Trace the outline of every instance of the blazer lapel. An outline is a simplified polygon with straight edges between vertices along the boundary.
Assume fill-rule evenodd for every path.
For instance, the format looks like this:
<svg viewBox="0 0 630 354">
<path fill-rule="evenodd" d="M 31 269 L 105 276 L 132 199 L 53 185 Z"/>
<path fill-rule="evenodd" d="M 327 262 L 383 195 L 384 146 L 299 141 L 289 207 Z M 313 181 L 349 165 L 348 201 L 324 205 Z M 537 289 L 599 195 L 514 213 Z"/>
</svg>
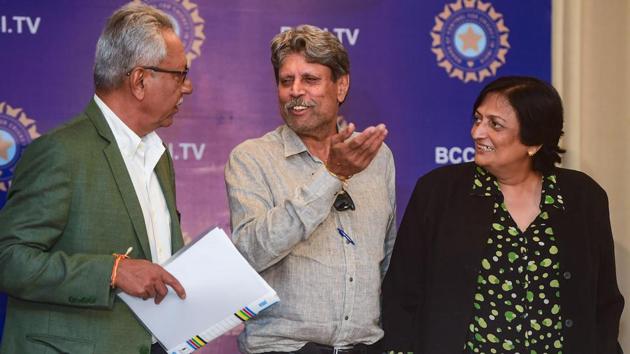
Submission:
<svg viewBox="0 0 630 354">
<path fill-rule="evenodd" d="M 174 253 L 178 250 L 183 247 L 183 241 L 180 222 L 176 206 L 176 199 L 174 183 L 174 179 L 171 170 L 172 164 L 168 150 L 166 150 L 158 162 L 154 170 L 155 170 L 156 174 L 165 198 L 171 220 L 171 244 L 172 252 Z"/>
<path fill-rule="evenodd" d="M 151 259 L 151 254 L 143 213 L 130 177 L 120 151 L 111 130 L 96 103 L 92 99 L 86 110 L 86 114 L 92 122 L 101 137 L 110 143 L 103 151 L 107 160 L 132 223 L 137 238 L 146 259 Z"/>
</svg>

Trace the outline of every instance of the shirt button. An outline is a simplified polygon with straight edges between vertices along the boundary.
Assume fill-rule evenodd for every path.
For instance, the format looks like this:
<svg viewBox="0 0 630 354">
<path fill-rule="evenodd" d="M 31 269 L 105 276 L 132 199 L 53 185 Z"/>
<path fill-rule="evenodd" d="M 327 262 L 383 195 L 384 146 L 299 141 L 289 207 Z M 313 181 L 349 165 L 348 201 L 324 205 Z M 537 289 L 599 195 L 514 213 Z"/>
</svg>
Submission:
<svg viewBox="0 0 630 354">
<path fill-rule="evenodd" d="M 353 282 L 353 277 L 350 277 L 349 280 L 351 282 Z"/>
<path fill-rule="evenodd" d="M 569 319 L 565 320 L 565 325 L 568 329 L 569 328 L 573 326 L 573 321 Z"/>
<path fill-rule="evenodd" d="M 571 279 L 572 275 L 570 272 L 567 271 L 563 273 L 563 277 L 567 280 Z"/>
<path fill-rule="evenodd" d="M 350 318 L 347 316 L 345 316 L 344 319 L 347 320 Z"/>
</svg>

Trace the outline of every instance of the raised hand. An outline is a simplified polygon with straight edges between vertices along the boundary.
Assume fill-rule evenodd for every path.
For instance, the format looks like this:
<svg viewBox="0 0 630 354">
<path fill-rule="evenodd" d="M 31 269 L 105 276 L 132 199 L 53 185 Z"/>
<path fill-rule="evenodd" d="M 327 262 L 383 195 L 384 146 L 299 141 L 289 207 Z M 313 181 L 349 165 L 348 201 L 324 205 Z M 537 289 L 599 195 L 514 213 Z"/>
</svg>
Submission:
<svg viewBox="0 0 630 354">
<path fill-rule="evenodd" d="M 353 137 L 350 137 L 355 130 L 354 124 L 350 123 L 347 127 L 336 134 L 331 138 L 328 158 L 326 164 L 329 171 L 343 178 L 347 178 L 360 172 L 367 167 L 376 155 L 388 132 L 384 124 L 380 124 L 376 127 L 372 126 L 368 127 L 362 132 Z"/>
<path fill-rule="evenodd" d="M 155 304 L 159 304 L 164 298 L 168 291 L 166 285 L 170 286 L 181 299 L 185 299 L 186 295 L 185 290 L 178 280 L 162 267 L 147 260 L 135 259 L 124 259 L 120 261 L 114 286 L 120 289 L 124 292 L 132 296 L 139 297 L 145 299 L 154 298 Z"/>
</svg>

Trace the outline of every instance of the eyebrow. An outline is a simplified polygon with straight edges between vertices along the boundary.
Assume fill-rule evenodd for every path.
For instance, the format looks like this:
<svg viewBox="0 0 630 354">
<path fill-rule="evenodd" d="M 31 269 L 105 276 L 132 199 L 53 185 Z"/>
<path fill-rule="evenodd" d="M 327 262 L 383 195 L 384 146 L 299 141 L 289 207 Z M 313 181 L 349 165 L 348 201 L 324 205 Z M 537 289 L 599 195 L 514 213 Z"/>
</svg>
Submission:
<svg viewBox="0 0 630 354">
<path fill-rule="evenodd" d="M 500 119 L 501 121 L 506 122 L 508 121 L 506 119 L 502 117 L 497 115 L 491 115 L 493 114 L 485 116 L 485 117 L 490 118 Z M 483 119 L 484 115 L 482 114 L 477 110 L 474 111 L 475 115 L 478 115 L 482 117 Z"/>
</svg>

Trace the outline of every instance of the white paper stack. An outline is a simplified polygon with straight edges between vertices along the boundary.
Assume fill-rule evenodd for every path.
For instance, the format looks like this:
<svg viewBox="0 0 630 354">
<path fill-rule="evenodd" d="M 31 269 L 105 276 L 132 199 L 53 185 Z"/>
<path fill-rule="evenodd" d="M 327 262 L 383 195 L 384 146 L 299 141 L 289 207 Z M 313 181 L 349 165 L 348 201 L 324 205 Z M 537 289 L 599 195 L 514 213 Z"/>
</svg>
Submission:
<svg viewBox="0 0 630 354">
<path fill-rule="evenodd" d="M 173 290 L 169 288 L 169 293 L 159 305 L 155 305 L 151 299 L 146 301 L 123 293 L 117 294 L 128 305 L 145 326 L 170 354 L 182 354 L 191 353 L 243 322 L 255 316 L 261 311 L 280 300 L 276 293 L 247 262 L 237 250 L 223 230 L 219 228 L 215 228 L 171 257 L 163 266 L 169 272 L 178 279 L 185 289 L 187 296 L 185 300 L 179 299 Z"/>
</svg>

